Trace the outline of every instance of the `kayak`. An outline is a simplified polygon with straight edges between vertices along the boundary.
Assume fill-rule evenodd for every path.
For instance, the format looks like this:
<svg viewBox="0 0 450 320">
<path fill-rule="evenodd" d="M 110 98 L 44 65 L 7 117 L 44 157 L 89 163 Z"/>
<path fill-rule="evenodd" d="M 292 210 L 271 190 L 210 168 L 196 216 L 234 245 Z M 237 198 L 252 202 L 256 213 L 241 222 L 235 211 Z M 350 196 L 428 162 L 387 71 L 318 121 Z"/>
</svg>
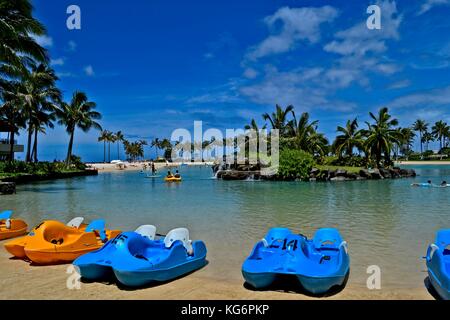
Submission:
<svg viewBox="0 0 450 320">
<path fill-rule="evenodd" d="M 180 182 L 182 180 L 181 177 L 176 177 L 174 176 L 168 177 L 167 176 L 163 179 L 167 182 Z"/>
<path fill-rule="evenodd" d="M 3 211 L 0 215 L 0 240 L 3 240 L 21 236 L 27 233 L 27 229 L 28 227 L 24 220 L 20 219 L 11 219 L 13 212 L 8 210 L 9 211 Z"/>
<path fill-rule="evenodd" d="M 76 259 L 73 264 L 78 269 L 81 276 L 86 280 L 96 281 L 113 276 L 122 284 L 129 287 L 140 287 L 153 283 L 169 281 L 203 267 L 206 263 L 206 247 L 203 241 L 189 241 L 189 231 L 185 228 L 172 229 L 164 238 L 155 239 L 156 228 L 151 225 L 145 225 L 132 232 L 124 232 L 109 241 L 99 250 L 84 255 Z"/>
<path fill-rule="evenodd" d="M 263 239 L 256 244 L 251 253 L 242 265 L 242 273 L 247 283 L 257 289 L 267 288 L 277 279 L 281 280 L 288 278 L 292 279 L 307 291 L 313 294 L 322 294 L 328 292 L 332 287 L 344 285 L 349 274 L 350 260 L 346 242 L 342 240 L 338 230 L 331 228 L 318 229 L 312 240 L 308 240 L 304 235 L 293 234 L 288 228 L 272 228 Z"/>
<path fill-rule="evenodd" d="M 437 232 L 435 243 L 429 245 L 426 256 L 426 264 L 427 266 L 429 279 L 432 286 L 442 299 L 446 300 L 450 300 L 450 229 L 442 230 Z"/>
<path fill-rule="evenodd" d="M 81 223 L 83 218 L 76 218 L 67 224 L 57 221 L 47 220 L 39 224 L 26 236 L 5 243 L 5 249 L 17 258 L 25 259 L 37 264 L 49 264 L 66 263 L 71 262 L 79 256 L 86 253 L 99 249 L 107 240 L 112 238 L 119 234 L 120 230 L 106 230 L 104 220 L 96 220 L 87 225 Z"/>
</svg>

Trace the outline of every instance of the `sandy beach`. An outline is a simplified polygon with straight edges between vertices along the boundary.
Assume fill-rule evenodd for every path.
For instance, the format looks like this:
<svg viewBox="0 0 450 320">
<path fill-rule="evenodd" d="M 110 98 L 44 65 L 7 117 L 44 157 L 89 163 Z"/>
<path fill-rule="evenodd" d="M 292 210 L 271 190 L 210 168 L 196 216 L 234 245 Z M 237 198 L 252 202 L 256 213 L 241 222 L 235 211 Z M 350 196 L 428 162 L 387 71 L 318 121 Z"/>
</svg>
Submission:
<svg viewBox="0 0 450 320">
<path fill-rule="evenodd" d="M 123 161 L 121 165 L 110 163 L 87 163 L 88 167 L 97 169 L 100 172 L 106 172 L 129 171 L 144 170 L 145 166 L 147 170 L 151 170 L 150 169 L 151 162 L 127 162 Z M 155 166 L 156 170 L 163 170 L 166 168 L 175 168 L 179 167 L 183 165 L 192 166 L 203 166 L 212 165 L 212 162 L 191 162 L 187 163 L 175 162 L 169 162 L 165 163 L 161 162 L 155 162 Z"/>
<path fill-rule="evenodd" d="M 429 161 L 399 161 L 395 162 L 395 165 L 450 165 L 450 161 L 437 161 L 431 160 Z"/>
<path fill-rule="evenodd" d="M 327 299 L 399 299 L 407 300 L 416 299 L 434 299 L 425 287 L 396 289 L 386 288 L 379 290 L 369 290 L 365 287 L 352 284 L 351 275 L 347 286 L 337 294 L 327 297 L 311 297 L 301 293 L 274 291 L 255 291 L 244 288 L 243 281 L 233 280 L 221 280 L 213 278 L 208 275 L 209 268 L 214 268 L 214 265 L 210 263 L 201 270 L 171 282 L 141 289 L 120 289 L 115 283 L 80 283 L 80 289 L 68 289 L 67 284 L 74 284 L 73 274 L 67 273 L 68 267 L 72 270 L 71 265 L 41 266 L 32 266 L 27 262 L 11 258 L 9 254 L 3 247 L 4 241 L 0 241 L 0 285 L 2 289 L 1 299 L 51 299 L 55 300 L 68 299 L 179 299 L 273 299 L 292 299 L 296 300 Z"/>
</svg>

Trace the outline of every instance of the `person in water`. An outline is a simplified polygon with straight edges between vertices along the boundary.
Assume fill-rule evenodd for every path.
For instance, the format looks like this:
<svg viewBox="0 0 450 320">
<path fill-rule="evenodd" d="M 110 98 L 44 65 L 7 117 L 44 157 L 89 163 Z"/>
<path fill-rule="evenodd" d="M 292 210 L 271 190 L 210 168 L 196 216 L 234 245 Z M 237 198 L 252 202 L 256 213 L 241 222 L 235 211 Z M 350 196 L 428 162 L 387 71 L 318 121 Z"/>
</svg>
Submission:
<svg viewBox="0 0 450 320">
<path fill-rule="evenodd" d="M 431 185 L 433 183 L 431 182 L 433 181 L 429 180 L 426 182 Z"/>
<path fill-rule="evenodd" d="M 175 173 L 175 178 L 180 178 L 180 175 L 177 169 Z"/>
<path fill-rule="evenodd" d="M 447 183 L 444 179 L 444 181 L 442 181 L 441 186 L 443 187 L 447 187 Z"/>
<path fill-rule="evenodd" d="M 152 161 L 151 166 L 152 175 L 155 175 L 156 174 L 156 170 L 154 162 L 153 163 Z"/>
</svg>

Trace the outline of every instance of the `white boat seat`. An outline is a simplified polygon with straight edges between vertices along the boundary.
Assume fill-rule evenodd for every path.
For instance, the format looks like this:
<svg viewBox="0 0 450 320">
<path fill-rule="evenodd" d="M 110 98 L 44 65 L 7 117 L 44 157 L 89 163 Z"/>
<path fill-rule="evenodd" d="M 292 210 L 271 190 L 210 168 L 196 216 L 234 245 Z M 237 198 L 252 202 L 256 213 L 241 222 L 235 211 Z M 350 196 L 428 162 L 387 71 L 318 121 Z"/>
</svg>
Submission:
<svg viewBox="0 0 450 320">
<path fill-rule="evenodd" d="M 11 219 L 8 218 L 5 222 L 5 225 L 6 229 L 11 229 Z"/>
<path fill-rule="evenodd" d="M 156 227 L 152 225 L 141 225 L 134 231 L 137 233 L 151 240 L 153 240 L 155 239 L 156 231 Z"/>
<path fill-rule="evenodd" d="M 164 243 L 166 248 L 170 248 L 175 241 L 181 241 L 183 244 L 188 254 L 191 255 L 193 254 L 192 242 L 189 238 L 189 233 L 188 229 L 184 228 L 177 228 L 172 230 L 166 235 L 164 239 Z"/>
<path fill-rule="evenodd" d="M 84 220 L 84 218 L 82 217 L 78 217 L 74 218 L 67 223 L 67 226 L 75 228 L 79 228 L 82 223 Z"/>
</svg>

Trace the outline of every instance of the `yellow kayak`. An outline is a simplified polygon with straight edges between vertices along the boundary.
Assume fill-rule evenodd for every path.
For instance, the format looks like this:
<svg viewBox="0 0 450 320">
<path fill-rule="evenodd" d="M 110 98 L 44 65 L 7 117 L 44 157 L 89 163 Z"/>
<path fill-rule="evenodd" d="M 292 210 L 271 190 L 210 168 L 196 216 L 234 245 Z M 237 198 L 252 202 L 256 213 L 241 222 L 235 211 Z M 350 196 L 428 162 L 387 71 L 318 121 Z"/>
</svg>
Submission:
<svg viewBox="0 0 450 320">
<path fill-rule="evenodd" d="M 181 182 L 182 178 L 181 180 L 181 177 L 169 176 L 170 177 L 166 176 L 164 179 L 164 181 L 169 182 Z"/>
</svg>

